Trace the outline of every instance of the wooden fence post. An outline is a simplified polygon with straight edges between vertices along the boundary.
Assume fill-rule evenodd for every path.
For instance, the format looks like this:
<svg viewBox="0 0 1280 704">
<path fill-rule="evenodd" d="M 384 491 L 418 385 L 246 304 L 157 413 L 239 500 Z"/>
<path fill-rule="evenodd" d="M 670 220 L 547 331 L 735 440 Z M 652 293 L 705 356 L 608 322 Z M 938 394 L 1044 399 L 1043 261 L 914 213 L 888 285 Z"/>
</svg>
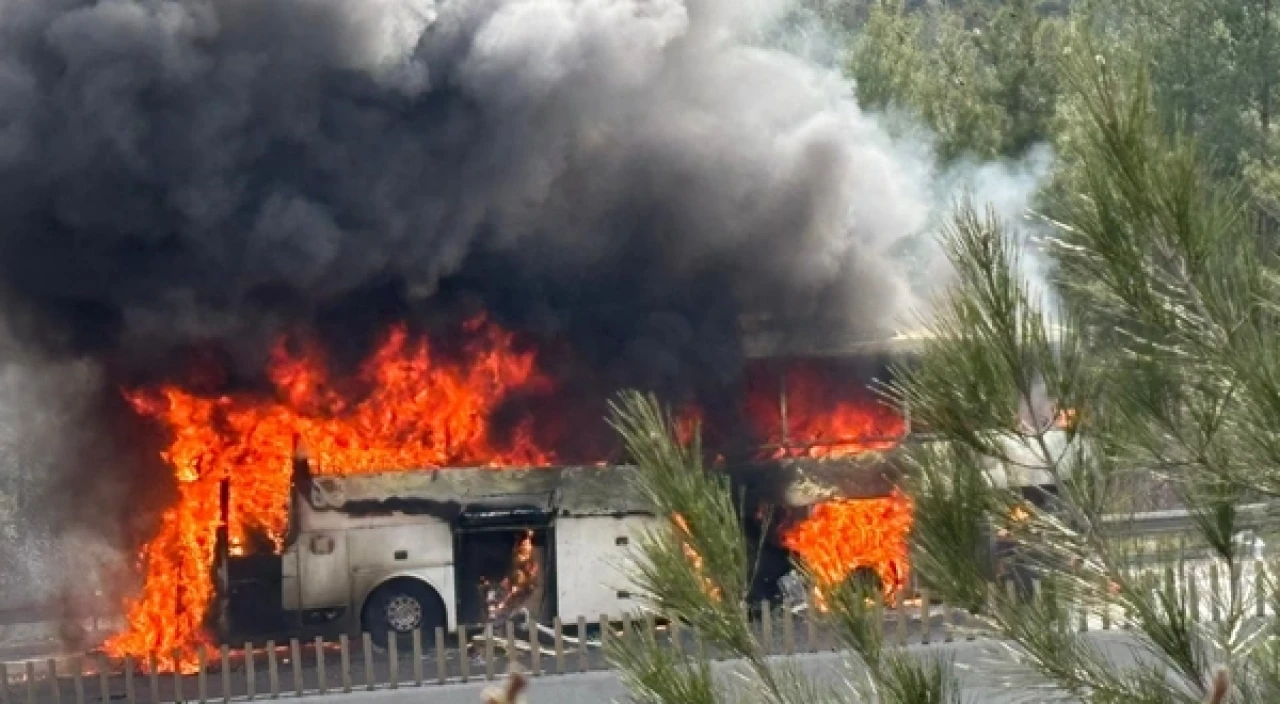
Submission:
<svg viewBox="0 0 1280 704">
<path fill-rule="evenodd" d="M 185 700 L 184 683 L 181 663 L 182 662 L 180 649 L 175 649 L 172 654 L 173 660 L 173 674 L 174 694 L 173 701 L 178 704 L 182 704 Z"/>
<path fill-rule="evenodd" d="M 197 649 L 197 655 L 199 670 L 197 684 L 197 692 L 199 704 L 207 704 L 208 700 L 208 679 L 207 674 L 208 665 L 207 650 L 204 645 L 200 645 Z"/>
<path fill-rule="evenodd" d="M 464 683 L 468 683 L 470 676 L 470 650 L 468 646 L 467 633 L 467 629 L 460 625 L 457 629 L 456 635 L 458 648 L 461 680 Z"/>
<path fill-rule="evenodd" d="M 784 646 L 784 653 L 789 656 L 795 655 L 796 647 L 794 632 L 794 616 L 790 607 L 790 603 L 784 600 L 782 611 L 782 622 Z"/>
<path fill-rule="evenodd" d="M 109 659 L 103 654 L 99 654 L 98 658 L 99 670 L 99 685 L 102 704 L 108 704 L 111 700 L 110 672 L 111 670 Z M 5 677 L 5 700 L 6 704 L 10 704 L 7 694 L 7 674 Z M 0 674 L 4 674 L 1 669 Z"/>
<path fill-rule="evenodd" d="M 84 662 L 82 657 L 77 656 L 72 660 L 73 682 L 73 689 L 76 700 L 76 704 L 86 704 L 86 699 L 83 675 Z"/>
<path fill-rule="evenodd" d="M 232 694 L 231 677 L 230 654 L 229 646 L 224 644 L 220 646 L 221 668 L 222 700 L 224 704 L 229 704 Z"/>
<path fill-rule="evenodd" d="M 554 647 L 555 657 L 555 670 L 556 674 L 564 674 L 566 669 L 565 664 L 565 658 L 562 619 L 557 615 L 553 620 Z"/>
<path fill-rule="evenodd" d="M 542 672 L 540 637 L 539 627 L 537 623 L 530 619 L 527 625 L 529 630 L 530 656 L 530 672 L 531 676 L 540 676 Z"/>
<path fill-rule="evenodd" d="M 437 626 L 435 630 L 435 642 L 437 666 L 437 680 L 439 684 L 445 684 L 447 680 L 447 660 L 446 643 L 444 630 L 442 626 Z"/>
<path fill-rule="evenodd" d="M 126 702 L 129 704 L 136 704 L 137 701 L 134 677 L 135 664 L 131 656 L 126 656 L 123 662 L 126 694 Z"/>
<path fill-rule="evenodd" d="M 762 600 L 760 604 L 761 614 L 761 638 L 764 654 L 769 655 L 774 654 L 775 650 L 775 646 L 773 635 L 771 605 L 768 600 Z"/>
<path fill-rule="evenodd" d="M 921 644 L 926 644 L 930 643 L 931 630 L 930 605 L 929 596 L 926 589 L 922 588 L 919 590 L 920 606 L 921 630 Z"/>
<path fill-rule="evenodd" d="M 506 622 L 506 633 L 507 667 L 508 671 L 513 671 L 518 666 L 519 662 L 518 653 L 516 649 L 516 639 L 514 622 L 509 619 Z"/>
<path fill-rule="evenodd" d="M 484 641 L 485 676 L 487 681 L 491 681 L 495 679 L 494 654 L 494 633 L 493 624 L 490 622 L 485 625 L 483 637 Z"/>
<path fill-rule="evenodd" d="M 300 699 L 304 694 L 304 688 L 302 668 L 302 653 L 300 643 L 297 638 L 290 639 L 290 650 L 293 680 L 296 696 Z"/>
<path fill-rule="evenodd" d="M 256 695 L 256 662 L 253 649 L 251 643 L 246 643 L 244 651 L 245 657 L 245 665 L 247 693 L 246 696 L 248 700 L 253 700 Z"/>
<path fill-rule="evenodd" d="M 1199 589 L 1193 568 L 1187 570 L 1186 580 L 1189 605 L 1191 618 L 1193 622 L 1201 622 Z"/>
<path fill-rule="evenodd" d="M 278 699 L 280 694 L 280 683 L 278 667 L 278 660 L 276 648 L 276 643 L 272 640 L 268 640 L 266 646 L 268 661 L 268 674 L 270 693 L 269 695 L 271 699 Z"/>
<path fill-rule="evenodd" d="M 584 615 L 579 615 L 577 622 L 578 626 L 577 636 L 578 638 L 579 662 L 579 668 L 581 672 L 585 672 L 590 669 L 590 665 L 587 635 L 587 622 Z"/>
<path fill-rule="evenodd" d="M 362 644 L 362 650 L 365 673 L 365 679 L 366 691 L 374 691 L 376 687 L 376 679 L 374 670 L 373 653 L 373 647 L 371 633 L 367 632 L 363 632 L 361 636 Z M 389 633 L 392 637 L 395 633 Z"/>
<path fill-rule="evenodd" d="M 1219 572 L 1217 565 L 1215 563 L 1210 565 L 1209 579 L 1210 581 L 1209 585 L 1211 594 L 1210 598 L 1211 620 L 1214 624 L 1221 620 L 1221 616 L 1219 604 L 1221 597 L 1221 586 Z"/>
<path fill-rule="evenodd" d="M 314 640 L 318 691 L 322 695 L 327 694 L 328 690 L 327 683 L 326 660 L 326 646 L 322 636 L 316 636 Z"/>
<path fill-rule="evenodd" d="M 423 656 L 422 633 L 421 628 L 415 628 L 412 633 L 412 640 L 413 674 L 415 686 L 419 687 L 423 686 L 424 681 L 423 668 Z"/>
<path fill-rule="evenodd" d="M 160 686 L 158 660 L 157 656 L 154 652 L 149 655 L 149 677 L 150 689 L 152 696 L 152 702 L 160 702 Z"/>
<path fill-rule="evenodd" d="M 343 693 L 350 693 L 352 690 L 352 680 L 350 662 L 350 639 L 346 633 L 342 633 L 339 638 L 340 652 L 340 669 L 342 689 Z"/>
<path fill-rule="evenodd" d="M 50 685 L 53 704 L 61 704 L 62 699 L 60 685 L 55 658 L 48 658 L 46 662 L 47 677 Z"/>
<path fill-rule="evenodd" d="M 393 633 L 389 636 L 387 644 L 388 664 L 388 680 L 390 689 L 395 690 L 399 687 L 399 662 L 398 646 L 399 634 Z"/>
<path fill-rule="evenodd" d="M 1260 560 L 1254 561 L 1254 570 L 1256 613 L 1256 617 L 1261 618 L 1266 617 L 1267 604 L 1266 585 L 1266 579 L 1264 563 Z"/>
<path fill-rule="evenodd" d="M 816 619 L 814 615 L 815 611 L 811 602 L 805 613 L 806 645 L 806 652 L 811 653 L 817 652 L 819 647 Z"/>
</svg>

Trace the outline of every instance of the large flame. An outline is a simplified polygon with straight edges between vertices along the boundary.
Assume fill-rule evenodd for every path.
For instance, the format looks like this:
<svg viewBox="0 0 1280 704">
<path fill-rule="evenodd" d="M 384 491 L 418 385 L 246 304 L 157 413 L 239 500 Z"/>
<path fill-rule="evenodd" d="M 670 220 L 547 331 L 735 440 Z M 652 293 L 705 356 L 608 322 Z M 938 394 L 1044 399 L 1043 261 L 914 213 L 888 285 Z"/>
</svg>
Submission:
<svg viewBox="0 0 1280 704">
<path fill-rule="evenodd" d="M 816 505 L 809 517 L 786 530 L 783 536 L 783 544 L 795 553 L 814 575 L 819 588 L 833 585 L 845 579 L 860 568 L 868 568 L 878 576 L 886 598 L 891 600 L 905 582 L 909 573 L 908 536 L 912 521 L 912 505 L 907 497 L 895 490 L 891 496 L 881 498 L 832 500 Z"/>
<path fill-rule="evenodd" d="M 860 384 L 857 388 L 847 388 L 843 377 L 813 361 L 795 361 L 788 365 L 782 378 L 785 386 L 777 387 L 768 382 L 752 386 L 747 401 L 747 411 L 760 436 L 765 439 L 769 455 L 775 459 L 794 458 L 841 458 L 873 450 L 890 450 L 899 443 L 906 429 L 902 415 L 876 397 Z"/>
<path fill-rule="evenodd" d="M 299 440 L 305 445 L 314 472 L 323 474 L 456 466 L 545 466 L 557 460 L 552 451 L 535 443 L 529 418 L 494 434 L 494 415 L 511 392 L 548 392 L 552 382 L 539 371 L 534 353 L 517 350 L 512 335 L 481 318 L 465 325 L 462 353 L 443 355 L 428 339 L 412 336 L 402 327 L 393 328 L 352 378 L 334 378 L 317 344 L 277 345 L 269 366 L 270 391 L 214 396 L 197 394 L 175 385 L 130 390 L 125 395 L 138 413 L 155 421 L 170 434 L 163 456 L 178 482 L 178 498 L 139 557 L 145 584 L 140 597 L 129 604 L 127 629 L 105 645 L 111 655 L 160 656 L 167 667 L 191 668 L 196 647 L 202 644 L 214 590 L 212 570 L 221 518 L 220 485 L 225 480 L 231 487 L 226 529 L 232 550 L 240 550 L 252 536 L 265 536 L 279 549 L 287 519 L 291 458 Z M 797 363 L 787 370 L 785 429 L 778 394 L 749 394 L 748 410 L 775 457 L 836 457 L 894 446 L 905 430 L 902 418 L 864 393 L 836 387 L 815 367 Z M 905 537 L 910 525 L 910 506 L 903 497 L 879 500 L 827 502 L 785 534 L 785 544 L 828 581 L 841 579 L 860 566 L 872 566 L 888 589 L 896 589 L 907 573 Z M 537 562 L 517 555 L 517 570 L 504 591 L 514 598 L 536 580 Z M 698 407 L 684 406 L 676 418 L 676 433 L 689 442 L 702 415 Z M 691 562 L 700 567 L 701 557 L 689 549 Z"/>
<path fill-rule="evenodd" d="M 174 666 L 187 666 L 201 641 L 213 592 L 212 569 L 215 559 L 215 536 L 221 523 L 219 482 L 230 481 L 229 537 L 233 545 L 243 544 L 251 531 L 268 536 L 278 545 L 286 523 L 291 458 L 296 439 L 303 440 L 316 473 L 348 473 L 448 466 L 537 466 L 552 463 L 554 456 L 531 441 L 527 426 L 518 426 L 500 439 L 492 436 L 490 419 L 506 394 L 514 389 L 535 388 L 547 383 L 536 367 L 534 354 L 515 351 L 511 335 L 481 319 L 466 325 L 467 349 L 455 359 L 435 354 L 429 340 L 411 338 L 403 328 L 394 328 L 361 368 L 356 379 L 333 379 L 317 346 L 305 345 L 301 353 L 292 353 L 283 343 L 276 348 L 269 371 L 274 393 L 201 397 L 174 386 L 129 391 L 127 397 L 140 414 L 153 418 L 170 432 L 171 441 L 163 456 L 178 479 L 178 503 L 165 513 L 158 533 L 145 547 L 140 557 L 145 582 L 141 597 L 129 605 L 128 628 L 105 645 L 108 654 L 142 656 L 155 652 Z"/>
</svg>

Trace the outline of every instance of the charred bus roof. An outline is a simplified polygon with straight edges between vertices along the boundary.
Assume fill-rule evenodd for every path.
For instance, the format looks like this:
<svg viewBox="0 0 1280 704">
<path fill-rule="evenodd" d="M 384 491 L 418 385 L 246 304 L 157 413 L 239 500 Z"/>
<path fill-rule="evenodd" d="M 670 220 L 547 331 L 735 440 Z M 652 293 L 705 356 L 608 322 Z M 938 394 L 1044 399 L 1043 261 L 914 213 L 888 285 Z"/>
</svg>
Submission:
<svg viewBox="0 0 1280 704">
<path fill-rule="evenodd" d="M 448 520 L 465 520 L 487 514 L 534 518 L 639 515 L 653 512 L 634 484 L 637 468 L 627 465 L 520 468 L 443 468 L 343 475 L 321 475 L 306 477 L 299 487 L 302 496 L 313 510 L 342 512 L 353 515 L 376 515 L 396 513 L 433 515 Z M 889 455 L 871 452 L 849 458 L 818 460 L 779 460 L 724 467 L 724 473 L 754 501 L 792 507 L 804 507 L 831 498 L 861 498 L 888 495 L 899 474 Z"/>
<path fill-rule="evenodd" d="M 395 512 L 458 516 L 493 512 L 572 516 L 610 516 L 648 513 L 648 506 L 633 486 L 634 467 L 623 466 L 591 467 L 488 468 L 450 468 L 395 471 L 346 475 L 317 475 L 307 479 L 303 494 L 310 506 L 317 510 L 364 514 Z"/>
</svg>

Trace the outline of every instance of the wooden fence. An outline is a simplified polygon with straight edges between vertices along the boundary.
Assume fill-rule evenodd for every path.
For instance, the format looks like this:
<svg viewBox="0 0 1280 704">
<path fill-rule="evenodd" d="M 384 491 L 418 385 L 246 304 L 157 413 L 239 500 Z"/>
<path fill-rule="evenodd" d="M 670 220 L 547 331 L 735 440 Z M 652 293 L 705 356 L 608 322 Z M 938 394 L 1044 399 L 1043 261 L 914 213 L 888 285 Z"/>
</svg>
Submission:
<svg viewBox="0 0 1280 704">
<path fill-rule="evenodd" d="M 609 668 L 602 647 L 609 638 L 631 638 L 643 628 L 669 647 L 719 656 L 677 623 L 660 624 L 650 617 L 611 623 L 606 619 L 563 624 L 558 620 L 531 628 L 509 621 L 500 626 L 412 634 L 404 640 L 391 639 L 385 648 L 376 647 L 368 634 L 304 641 L 199 649 L 186 674 L 175 672 L 157 655 L 139 662 L 131 658 L 113 659 L 95 655 L 4 664 L 0 685 L 0 704 L 82 704 L 113 701 L 142 704 L 248 701 L 380 690 L 496 679 L 515 666 L 535 676 L 578 673 Z M 979 638 L 984 635 L 967 612 L 947 606 L 922 593 L 882 611 L 885 640 L 899 645 L 927 645 Z M 819 619 L 810 619 L 798 608 L 763 603 L 752 624 L 769 654 L 786 655 L 837 650 L 840 644 Z M 1222 604 L 1215 596 L 1225 587 L 1214 565 L 1199 569 L 1185 566 L 1153 573 L 1158 579 L 1173 580 L 1189 595 L 1196 620 L 1211 621 L 1219 619 Z M 1270 571 L 1259 562 L 1249 566 L 1246 578 L 1259 617 L 1274 616 L 1264 597 Z M 1080 632 L 1126 627 L 1127 619 L 1122 612 L 1092 613 L 1079 613 Z"/>
</svg>

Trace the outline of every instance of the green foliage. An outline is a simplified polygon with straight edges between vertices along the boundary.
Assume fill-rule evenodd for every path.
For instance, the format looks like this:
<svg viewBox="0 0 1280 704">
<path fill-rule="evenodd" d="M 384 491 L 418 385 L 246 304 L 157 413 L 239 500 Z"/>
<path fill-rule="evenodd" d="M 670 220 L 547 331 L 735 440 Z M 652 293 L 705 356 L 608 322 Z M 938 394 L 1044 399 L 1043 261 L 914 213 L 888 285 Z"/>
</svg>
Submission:
<svg viewBox="0 0 1280 704">
<path fill-rule="evenodd" d="M 856 82 L 859 102 L 870 110 L 903 110 L 917 118 L 935 134 L 940 159 L 946 161 L 966 155 L 987 158 L 1020 155 L 1033 144 L 1047 140 L 1057 98 L 1056 52 L 1059 22 L 1042 14 L 1036 0 L 1015 0 L 993 6 L 987 3 L 951 5 L 929 4 L 918 10 L 909 10 L 903 0 L 885 0 L 874 5 L 852 44 L 847 72 Z"/>
<path fill-rule="evenodd" d="M 1019 275 L 1017 237 L 995 218 L 962 206 L 944 237 L 957 280 L 932 321 L 933 336 L 918 367 L 902 370 L 892 391 L 942 438 L 910 453 L 914 476 L 908 487 L 919 508 L 913 539 L 917 571 L 949 601 L 972 605 L 986 592 L 981 618 L 999 635 L 1018 645 L 1017 657 L 1064 692 L 1092 702 L 1204 702 L 1219 667 L 1230 673 L 1234 701 L 1270 701 L 1280 696 L 1272 676 L 1276 619 L 1259 617 L 1246 583 L 1246 559 L 1236 543 L 1240 502 L 1279 490 L 1273 429 L 1280 420 L 1280 404 L 1273 403 L 1280 362 L 1274 346 L 1280 262 L 1258 242 L 1246 195 L 1219 181 L 1193 141 L 1167 132 L 1152 84 L 1140 64 L 1105 61 L 1083 50 L 1062 68 L 1071 103 L 1085 127 L 1072 134 L 1071 188 L 1057 193 L 1052 224 L 1065 306 L 1049 309 Z M 1174 482 L 1226 587 L 1215 602 L 1220 617 L 1209 623 L 1193 618 L 1195 595 L 1172 575 L 1134 575 L 1122 541 L 1116 540 L 1116 489 L 1137 468 Z M 1141 645 L 1142 658 L 1128 665 L 1112 661 L 1077 630 L 1079 612 L 1121 620 Z M 1000 532 L 1015 562 L 1041 584 L 1035 595 L 996 588 L 981 549 L 983 530 Z M 1015 463 L 1029 456 L 1059 497 L 1042 509 L 1025 504 L 984 457 Z M 1071 408 L 1076 420 L 1067 430 L 1027 420 L 1027 410 L 1049 405 L 1045 418 Z M 1009 518 L 1015 507 L 1026 514 L 1019 522 Z"/>
<path fill-rule="evenodd" d="M 664 704 L 670 702 L 686 702 L 690 704 L 715 704 L 725 700 L 717 690 L 708 660 L 690 658 L 683 653 L 658 643 L 654 634 L 644 628 L 638 633 L 627 639 L 611 639 L 606 646 L 607 657 L 621 670 L 623 684 L 631 696 L 632 701 L 650 704 Z"/>
<path fill-rule="evenodd" d="M 752 566 L 740 519 L 726 478 L 702 465 L 699 439 L 682 446 L 668 413 L 651 397 L 627 391 L 611 405 L 611 424 L 622 436 L 627 452 L 637 465 L 636 485 L 659 516 L 669 517 L 666 528 L 648 533 L 638 546 L 632 578 L 653 611 L 664 618 L 687 624 L 704 644 L 746 664 L 747 677 L 736 690 L 714 677 L 706 656 L 672 652 L 650 634 L 634 634 L 627 640 L 610 639 L 607 656 L 620 670 L 633 701 L 674 704 L 752 700 L 782 704 L 813 704 L 859 700 L 860 686 L 833 689 L 809 679 L 790 659 L 767 657 L 768 649 L 758 640 L 745 605 Z M 866 595 L 848 584 L 832 591 L 829 617 L 838 636 L 858 655 L 863 671 L 849 673 L 870 686 L 872 700 L 895 704 L 955 704 L 960 698 L 948 661 L 919 657 L 881 643 L 879 617 L 866 606 Z"/>
</svg>

